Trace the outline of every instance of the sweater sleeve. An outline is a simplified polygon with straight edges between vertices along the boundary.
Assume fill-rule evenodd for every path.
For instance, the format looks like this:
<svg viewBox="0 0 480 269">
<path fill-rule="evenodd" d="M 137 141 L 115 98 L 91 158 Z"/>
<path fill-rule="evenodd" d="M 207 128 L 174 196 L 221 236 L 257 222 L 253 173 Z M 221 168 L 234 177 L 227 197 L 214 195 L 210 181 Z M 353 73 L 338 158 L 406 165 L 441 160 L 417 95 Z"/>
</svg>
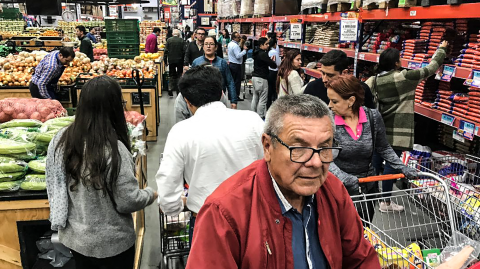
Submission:
<svg viewBox="0 0 480 269">
<path fill-rule="evenodd" d="M 342 170 L 333 162 L 331 162 L 329 167 L 329 171 L 337 177 L 344 185 L 349 192 L 350 193 L 358 193 L 359 189 L 359 187 L 358 178 L 355 176 L 347 173 Z"/>
<path fill-rule="evenodd" d="M 293 94 L 301 94 L 303 93 L 302 89 L 303 85 L 304 84 L 302 79 L 296 70 L 292 70 L 289 75 L 288 78 L 289 88 L 289 92 Z"/>
<path fill-rule="evenodd" d="M 277 65 L 275 61 L 274 61 L 270 58 L 269 58 L 267 53 L 259 53 L 259 59 L 264 62 L 271 68 L 277 68 Z"/>
<path fill-rule="evenodd" d="M 206 203 L 202 207 L 196 220 L 192 245 L 186 269 L 204 269 L 217 268 L 221 269 L 234 268 L 239 268 L 240 264 L 240 258 L 238 254 L 240 253 L 240 243 L 236 234 L 229 220 L 223 213 L 222 209 L 217 205 L 210 203 Z"/>
<path fill-rule="evenodd" d="M 121 159 L 121 166 L 119 175 L 117 180 L 117 184 L 113 193 L 113 196 L 118 212 L 123 213 L 132 213 L 140 210 L 153 203 L 154 199 L 154 191 L 150 188 L 140 189 L 139 184 L 134 174 L 135 167 L 131 153 L 127 150 L 125 146 L 119 142 L 119 152 Z"/>
<path fill-rule="evenodd" d="M 408 167 L 404 165 L 391 146 L 388 142 L 386 134 L 385 126 L 381 114 L 376 110 L 372 109 L 374 120 L 376 137 L 375 138 L 375 151 L 380 154 L 383 159 L 389 163 L 391 167 L 395 169 L 408 176 L 412 176 L 412 177 L 416 175 L 416 170 Z"/>
<path fill-rule="evenodd" d="M 425 79 L 434 74 L 443 63 L 444 59 L 446 55 L 446 51 L 445 48 L 439 48 L 436 52 L 431 61 L 426 67 L 415 70 L 404 70 L 405 78 L 409 80 L 413 80 L 418 81 Z"/>
</svg>

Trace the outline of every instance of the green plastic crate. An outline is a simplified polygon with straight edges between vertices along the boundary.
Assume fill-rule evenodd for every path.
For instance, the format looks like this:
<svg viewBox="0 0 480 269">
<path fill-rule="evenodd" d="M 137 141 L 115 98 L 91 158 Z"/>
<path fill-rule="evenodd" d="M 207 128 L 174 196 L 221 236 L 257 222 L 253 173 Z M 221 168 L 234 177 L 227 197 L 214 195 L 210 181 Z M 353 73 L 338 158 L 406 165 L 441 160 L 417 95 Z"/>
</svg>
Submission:
<svg viewBox="0 0 480 269">
<path fill-rule="evenodd" d="M 140 56 L 140 48 L 138 43 L 136 44 L 121 44 L 115 45 L 117 44 L 111 44 L 107 43 L 107 47 L 108 55 L 111 58 L 128 59 L 132 59 L 136 56 Z"/>
<path fill-rule="evenodd" d="M 107 19 L 106 21 L 105 19 L 105 24 L 106 32 L 115 32 L 119 31 L 124 32 L 130 31 L 139 32 L 139 23 L 137 19 Z"/>
<path fill-rule="evenodd" d="M 0 13 L 0 18 L 7 19 L 11 20 L 22 19 L 22 15 L 19 10 L 18 8 L 4 8 L 2 13 Z"/>
<path fill-rule="evenodd" d="M 139 33 L 130 31 L 131 32 L 107 32 L 107 44 L 126 44 L 124 43 L 131 44 L 135 44 L 140 43 Z"/>
</svg>

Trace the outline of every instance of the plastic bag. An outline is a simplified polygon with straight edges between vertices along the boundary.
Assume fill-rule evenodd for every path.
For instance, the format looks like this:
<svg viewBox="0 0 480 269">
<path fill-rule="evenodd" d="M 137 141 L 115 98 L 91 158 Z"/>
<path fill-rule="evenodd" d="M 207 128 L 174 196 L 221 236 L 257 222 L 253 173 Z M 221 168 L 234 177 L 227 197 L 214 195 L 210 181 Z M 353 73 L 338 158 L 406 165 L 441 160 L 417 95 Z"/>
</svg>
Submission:
<svg viewBox="0 0 480 269">
<path fill-rule="evenodd" d="M 479 256 L 480 252 L 480 242 L 471 239 L 461 233 L 455 231 L 452 236 L 446 247 L 445 247 L 441 253 L 441 259 L 443 263 L 449 260 L 454 256 L 460 252 L 464 247 L 469 246 L 473 247 L 474 250 L 469 257 L 465 263 L 460 269 L 466 269 L 468 264 L 475 260 Z"/>
<path fill-rule="evenodd" d="M 28 119 L 16 119 L 0 124 L 0 129 L 15 127 L 37 127 L 37 128 L 42 126 L 42 122 L 38 120 Z"/>
<path fill-rule="evenodd" d="M 46 189 L 46 182 L 45 175 L 39 174 L 30 174 L 25 176 L 25 180 L 20 184 L 20 188 L 23 190 L 28 191 L 45 191 Z"/>
<path fill-rule="evenodd" d="M 240 16 L 244 16 L 253 15 L 254 9 L 254 0 L 242 0 L 241 3 Z"/>
<path fill-rule="evenodd" d="M 272 14 L 272 0 L 255 0 L 254 7 L 254 15 L 268 15 Z"/>
<path fill-rule="evenodd" d="M 301 6 L 301 10 L 304 10 L 310 8 L 320 8 L 323 4 L 327 4 L 328 0 L 303 0 Z"/>
<path fill-rule="evenodd" d="M 248 75 L 252 75 L 254 67 L 254 60 L 251 58 L 250 58 L 245 61 L 245 74 Z"/>
<path fill-rule="evenodd" d="M 47 260 L 51 260 L 50 264 L 55 268 L 59 268 L 64 267 L 67 262 L 73 257 L 69 249 L 59 242 L 57 233 L 53 233 L 50 238 L 43 238 L 37 241 L 36 244 L 40 252 L 38 258 Z"/>
<path fill-rule="evenodd" d="M 0 192 L 14 192 L 19 190 L 20 189 L 20 185 L 22 181 L 20 180 L 16 181 L 4 182 L 0 182 Z"/>
</svg>

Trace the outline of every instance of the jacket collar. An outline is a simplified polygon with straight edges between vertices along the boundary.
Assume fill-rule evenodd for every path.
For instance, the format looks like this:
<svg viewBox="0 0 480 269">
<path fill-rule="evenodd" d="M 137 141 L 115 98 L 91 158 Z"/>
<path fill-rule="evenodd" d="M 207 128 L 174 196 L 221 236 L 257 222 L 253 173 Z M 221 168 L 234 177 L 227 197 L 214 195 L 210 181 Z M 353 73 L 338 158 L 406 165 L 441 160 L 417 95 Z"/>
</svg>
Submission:
<svg viewBox="0 0 480 269">
<path fill-rule="evenodd" d="M 212 60 L 210 60 L 204 55 L 203 54 L 203 58 L 205 62 L 210 63 L 210 62 L 213 63 L 217 61 L 217 56 L 214 56 L 216 57 Z"/>
<path fill-rule="evenodd" d="M 366 115 L 365 111 L 363 107 L 360 107 L 359 112 L 359 119 L 358 123 L 365 123 L 368 121 Z M 343 117 L 338 115 L 335 115 L 335 125 L 346 125 L 346 123 Z"/>
<path fill-rule="evenodd" d="M 204 105 L 198 108 L 195 114 L 195 116 L 211 113 L 219 113 L 219 110 L 227 109 L 225 105 L 221 102 L 220 101 L 216 101 Z"/>
</svg>

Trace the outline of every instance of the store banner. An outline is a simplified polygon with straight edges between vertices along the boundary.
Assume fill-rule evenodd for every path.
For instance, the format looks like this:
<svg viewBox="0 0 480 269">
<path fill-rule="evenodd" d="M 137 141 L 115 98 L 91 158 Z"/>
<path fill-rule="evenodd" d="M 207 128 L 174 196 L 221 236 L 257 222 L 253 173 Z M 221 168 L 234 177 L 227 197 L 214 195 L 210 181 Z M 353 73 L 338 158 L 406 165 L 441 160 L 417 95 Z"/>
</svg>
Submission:
<svg viewBox="0 0 480 269">
<path fill-rule="evenodd" d="M 176 5 L 178 5 L 178 1 L 176 0 L 162 0 L 162 5 L 178 6 Z"/>
<path fill-rule="evenodd" d="M 342 19 L 340 22 L 340 34 L 339 41 L 342 42 L 355 42 L 357 41 L 358 21 L 357 19 Z"/>
<path fill-rule="evenodd" d="M 290 39 L 293 40 L 300 40 L 302 36 L 302 24 L 300 23 L 291 23 L 290 26 Z"/>
</svg>

